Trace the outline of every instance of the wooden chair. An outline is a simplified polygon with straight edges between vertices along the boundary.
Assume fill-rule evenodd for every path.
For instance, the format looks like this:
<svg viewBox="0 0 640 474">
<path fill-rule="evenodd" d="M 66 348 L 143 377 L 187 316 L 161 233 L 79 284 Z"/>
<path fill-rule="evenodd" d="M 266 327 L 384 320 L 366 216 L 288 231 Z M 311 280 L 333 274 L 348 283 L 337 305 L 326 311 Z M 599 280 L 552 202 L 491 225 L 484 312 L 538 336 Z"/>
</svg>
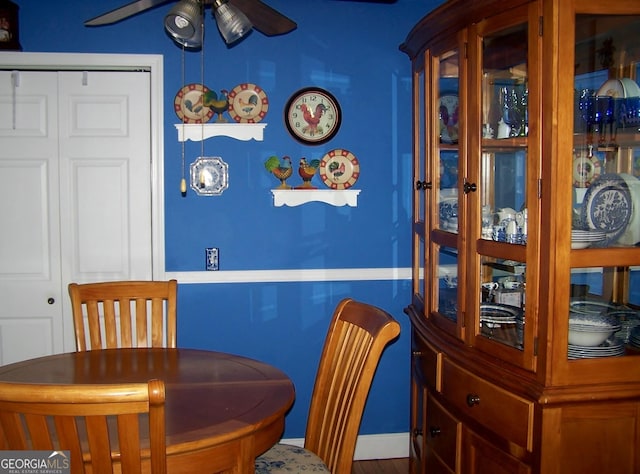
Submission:
<svg viewBox="0 0 640 474">
<path fill-rule="evenodd" d="M 349 299 L 345 299 L 339 303 L 335 310 L 321 356 L 311 400 L 303 448 L 281 444 L 276 445 L 256 460 L 256 474 L 303 472 L 328 472 L 342 474 L 351 473 L 356 441 L 366 401 L 374 374 L 384 348 L 388 343 L 400 334 L 400 325 L 386 312 L 376 307 Z"/>
<path fill-rule="evenodd" d="M 90 283 L 84 284 L 71 283 L 68 288 L 71 299 L 77 351 L 83 351 L 95 349 L 126 347 L 176 347 L 176 318 L 177 280 L 168 281 L 125 281 Z M 85 315 L 88 320 L 85 328 Z"/>
<path fill-rule="evenodd" d="M 72 474 L 121 472 L 128 474 L 139 474 L 143 471 L 158 474 L 166 474 L 166 451 L 164 406 L 165 400 L 165 386 L 161 380 L 152 380 L 147 383 L 79 385 L 55 385 L 0 382 L 0 450 L 21 450 L 70 451 L 70 470 Z M 141 447 L 140 432 L 148 434 L 149 446 Z M 119 455 L 112 456 L 112 451 L 117 451 Z"/>
</svg>

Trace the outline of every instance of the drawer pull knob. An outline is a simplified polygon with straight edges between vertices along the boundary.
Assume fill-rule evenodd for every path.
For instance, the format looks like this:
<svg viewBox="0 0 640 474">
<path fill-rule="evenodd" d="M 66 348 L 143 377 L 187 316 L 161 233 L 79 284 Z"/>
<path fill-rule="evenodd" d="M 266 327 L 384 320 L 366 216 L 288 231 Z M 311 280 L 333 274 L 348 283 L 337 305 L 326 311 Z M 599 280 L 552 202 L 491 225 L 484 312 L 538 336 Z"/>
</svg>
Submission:
<svg viewBox="0 0 640 474">
<path fill-rule="evenodd" d="M 438 427 L 431 426 L 429 430 L 431 437 L 434 438 L 440 435 L 441 433 L 441 429 Z"/>
<path fill-rule="evenodd" d="M 475 394 L 468 394 L 466 398 L 466 402 L 469 407 L 472 407 L 480 404 L 480 399 L 479 395 Z"/>
</svg>

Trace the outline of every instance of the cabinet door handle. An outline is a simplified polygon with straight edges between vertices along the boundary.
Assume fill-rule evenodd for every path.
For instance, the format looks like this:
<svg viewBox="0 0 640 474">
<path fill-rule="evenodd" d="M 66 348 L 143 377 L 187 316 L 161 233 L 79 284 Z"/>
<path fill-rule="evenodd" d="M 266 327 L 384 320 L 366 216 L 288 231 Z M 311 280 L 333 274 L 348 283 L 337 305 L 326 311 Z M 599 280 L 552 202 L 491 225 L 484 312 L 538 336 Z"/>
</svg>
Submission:
<svg viewBox="0 0 640 474">
<path fill-rule="evenodd" d="M 476 183 L 470 183 L 465 180 L 465 181 L 463 185 L 463 191 L 466 195 L 467 194 L 471 192 L 475 192 L 477 190 L 477 186 Z"/>
<path fill-rule="evenodd" d="M 432 188 L 432 184 L 431 182 L 423 181 L 418 180 L 417 182 L 416 180 L 416 190 L 426 189 L 430 189 Z"/>
<path fill-rule="evenodd" d="M 417 428 L 413 430 L 413 433 L 414 437 L 419 437 L 423 435 L 423 431 L 421 429 Z"/>
<path fill-rule="evenodd" d="M 440 428 L 436 426 L 433 426 L 429 428 L 429 432 L 432 438 L 434 438 L 440 435 L 441 434 L 441 430 Z"/>
<path fill-rule="evenodd" d="M 49 305 L 53 305 L 55 303 L 55 299 L 53 297 L 49 297 L 47 300 L 47 302 Z"/>
<path fill-rule="evenodd" d="M 472 407 L 480 404 L 480 399 L 479 395 L 475 394 L 468 394 L 466 398 L 466 402 L 469 407 Z"/>
</svg>

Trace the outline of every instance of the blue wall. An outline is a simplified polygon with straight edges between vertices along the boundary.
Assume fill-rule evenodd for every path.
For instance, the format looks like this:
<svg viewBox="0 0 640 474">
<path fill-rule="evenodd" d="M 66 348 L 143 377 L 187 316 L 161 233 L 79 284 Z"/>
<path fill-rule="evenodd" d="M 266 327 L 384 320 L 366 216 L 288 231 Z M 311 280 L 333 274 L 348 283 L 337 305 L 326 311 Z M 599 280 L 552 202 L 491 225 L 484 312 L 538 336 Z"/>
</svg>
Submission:
<svg viewBox="0 0 640 474">
<path fill-rule="evenodd" d="M 256 31 L 233 47 L 226 47 L 207 11 L 204 51 L 204 73 L 200 52 L 186 52 L 184 83 L 203 83 L 213 90 L 230 89 L 241 83 L 256 83 L 266 91 L 269 101 L 264 141 L 243 142 L 223 137 L 185 145 L 187 167 L 197 156 L 221 156 L 229 165 L 229 188 L 219 197 L 198 197 L 190 190 L 185 198 L 179 193 L 181 150 L 174 125 L 179 122 L 173 111 L 173 98 L 183 85 L 181 50 L 165 34 L 161 23 L 170 6 L 166 5 L 111 26 L 88 28 L 82 22 L 121 5 L 128 0 L 22 0 L 20 4 L 20 39 L 24 51 L 163 54 L 165 71 L 165 220 L 166 272 L 204 271 L 204 247 L 220 248 L 220 270 L 264 270 L 338 268 L 405 268 L 410 266 L 411 240 L 411 80 L 409 59 L 397 49 L 413 25 L 441 0 L 400 0 L 392 5 L 332 0 L 267 0 L 268 4 L 297 21 L 298 29 L 287 35 L 269 38 Z M 410 300 L 409 281 L 387 281 L 227 284 L 181 284 L 179 288 L 179 344 L 183 346 L 229 351 L 265 360 L 281 368 L 295 381 L 297 401 L 288 417 L 285 437 L 302 437 L 317 362 L 331 312 L 340 299 L 349 296 L 378 305 L 396 316 L 404 328 L 400 339 L 387 349 L 375 378 L 362 425 L 361 434 L 408 432 L 409 368 L 409 324 L 401 310 Z M 300 157 L 319 158 L 333 148 L 346 148 L 357 156 L 362 172 L 354 188 L 361 189 L 357 208 L 311 203 L 296 208 L 274 207 L 270 190 L 279 183 L 262 166 L 269 155 L 290 155 L 295 165 Z M 303 146 L 288 135 L 282 119 L 284 104 L 295 90 L 314 85 L 330 90 L 341 103 L 343 119 L 340 131 L 330 142 L 319 146 Z M 316 175 L 314 184 L 323 187 Z"/>
</svg>

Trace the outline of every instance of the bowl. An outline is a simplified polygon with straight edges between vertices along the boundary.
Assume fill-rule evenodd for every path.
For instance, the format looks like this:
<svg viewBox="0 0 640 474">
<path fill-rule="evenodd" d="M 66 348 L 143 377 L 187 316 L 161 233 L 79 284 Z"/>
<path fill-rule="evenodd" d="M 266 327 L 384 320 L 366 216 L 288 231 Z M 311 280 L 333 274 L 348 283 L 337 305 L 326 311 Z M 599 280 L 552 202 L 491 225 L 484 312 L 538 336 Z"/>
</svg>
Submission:
<svg viewBox="0 0 640 474">
<path fill-rule="evenodd" d="M 591 347 L 600 345 L 621 328 L 619 321 L 614 317 L 609 316 L 605 314 L 592 314 L 570 313 L 569 322 L 569 330 L 568 341 L 571 345 Z"/>
<path fill-rule="evenodd" d="M 640 88 L 636 82 L 629 78 L 624 78 L 620 79 L 610 79 L 604 82 L 597 92 L 595 97 L 612 97 L 618 99 L 636 97 L 640 97 Z"/>
<path fill-rule="evenodd" d="M 603 83 L 596 93 L 596 97 L 606 97 L 621 98 L 625 97 L 625 92 L 624 87 L 622 81 L 615 79 L 609 79 Z"/>
<path fill-rule="evenodd" d="M 568 337 L 568 343 L 571 345 L 587 347 L 591 347 L 598 346 L 607 340 L 616 331 L 615 328 L 608 328 L 604 331 L 603 328 L 595 328 L 577 329 L 570 326 Z"/>
</svg>

